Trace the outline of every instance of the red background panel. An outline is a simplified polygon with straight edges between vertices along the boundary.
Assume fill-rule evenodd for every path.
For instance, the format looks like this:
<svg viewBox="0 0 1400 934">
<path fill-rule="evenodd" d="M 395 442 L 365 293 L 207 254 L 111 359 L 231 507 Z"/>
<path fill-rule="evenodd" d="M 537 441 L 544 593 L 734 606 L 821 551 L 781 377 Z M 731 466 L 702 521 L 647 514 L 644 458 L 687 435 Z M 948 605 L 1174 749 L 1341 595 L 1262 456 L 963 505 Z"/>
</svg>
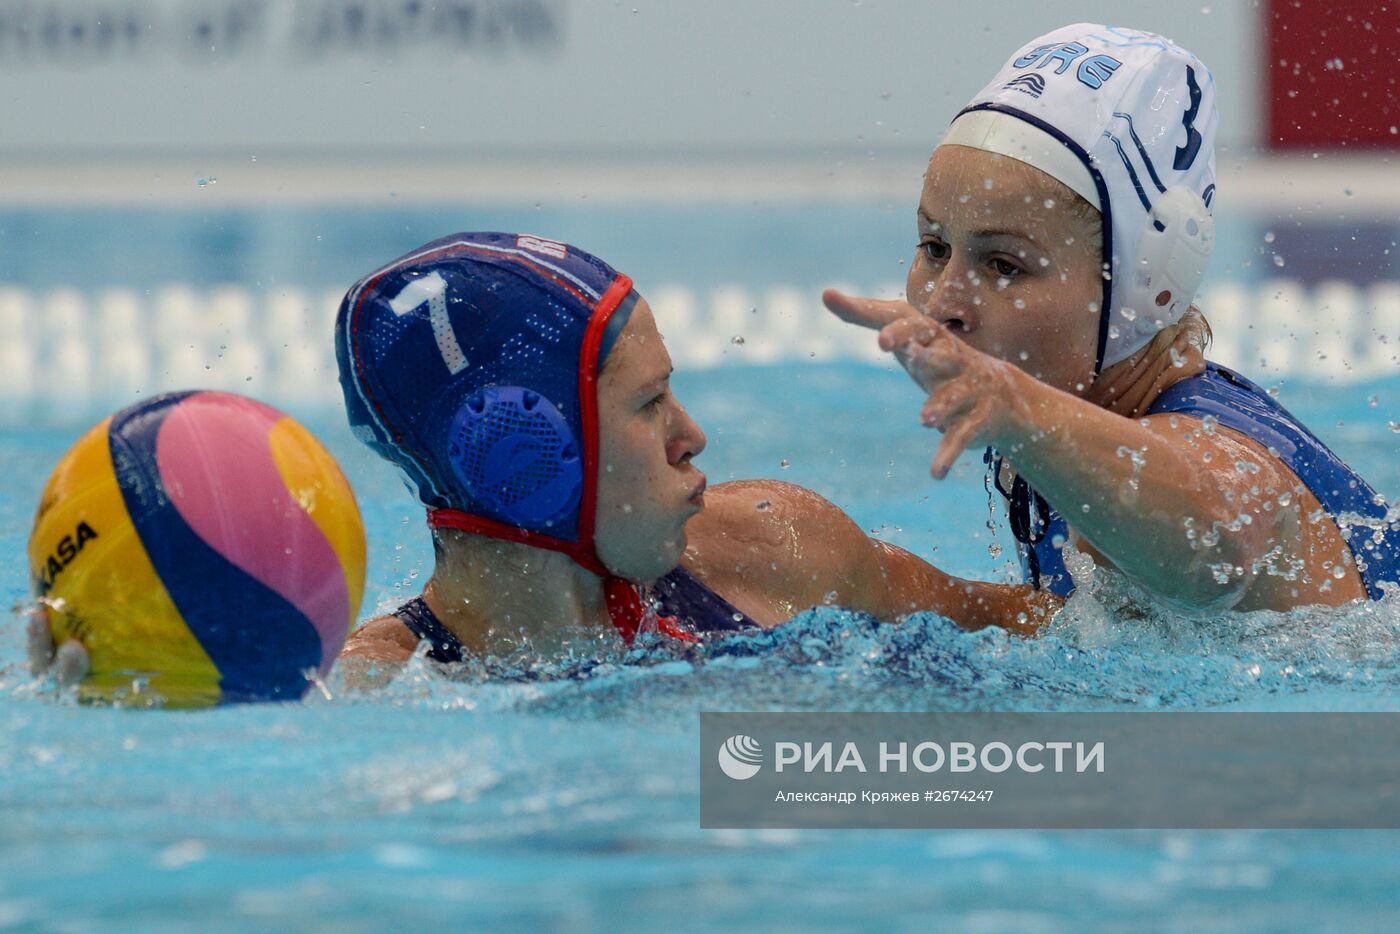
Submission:
<svg viewBox="0 0 1400 934">
<path fill-rule="evenodd" d="M 1268 144 L 1275 148 L 1400 148 L 1400 6 L 1400 0 L 1268 0 L 1263 8 L 1265 38 L 1265 80 Z"/>
</svg>

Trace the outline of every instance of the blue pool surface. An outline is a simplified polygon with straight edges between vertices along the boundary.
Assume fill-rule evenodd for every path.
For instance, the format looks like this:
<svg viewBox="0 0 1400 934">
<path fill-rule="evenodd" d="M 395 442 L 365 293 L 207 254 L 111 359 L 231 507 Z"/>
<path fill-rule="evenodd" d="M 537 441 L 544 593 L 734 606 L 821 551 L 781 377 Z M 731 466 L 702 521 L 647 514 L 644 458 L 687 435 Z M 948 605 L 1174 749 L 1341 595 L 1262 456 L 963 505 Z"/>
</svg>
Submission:
<svg viewBox="0 0 1400 934">
<path fill-rule="evenodd" d="M 1113 581 L 1097 593 L 1075 598 L 1055 634 L 1030 642 L 993 630 L 969 635 L 930 615 L 894 627 L 824 607 L 754 640 L 749 650 L 689 661 L 659 658 L 525 678 L 453 680 L 416 665 L 376 695 L 345 694 L 336 680 L 300 704 L 231 707 L 201 712 L 146 712 L 85 708 L 52 696 L 28 675 L 17 617 L 0 624 L 0 929 L 210 931 L 254 928 L 354 931 L 439 925 L 559 929 L 929 929 L 981 931 L 1391 929 L 1400 890 L 1400 836 L 1392 832 L 857 832 L 701 831 L 698 826 L 698 712 L 704 710 L 1400 710 L 1400 604 L 1190 620 L 1151 606 L 1141 621 L 1117 615 Z M 989 529 L 980 458 L 968 455 L 943 484 L 926 476 L 935 436 L 916 425 L 916 394 L 900 373 L 864 364 L 734 368 L 678 375 L 676 389 L 711 437 L 699 463 L 713 480 L 769 476 L 808 485 L 846 507 L 861 525 L 958 573 L 996 578 L 1009 574 L 1010 535 Z M 336 411 L 291 409 L 332 447 L 359 493 L 371 547 L 366 615 L 414 594 L 432 568 L 422 517 L 392 472 L 356 446 Z M 1288 387 L 1282 398 L 1390 499 L 1399 498 L 1399 377 L 1359 387 Z M 0 433 L 0 553 L 10 556 L 0 589 L 6 607 L 26 599 L 23 553 L 33 507 L 48 470 L 84 426 L 77 421 Z"/>
</svg>

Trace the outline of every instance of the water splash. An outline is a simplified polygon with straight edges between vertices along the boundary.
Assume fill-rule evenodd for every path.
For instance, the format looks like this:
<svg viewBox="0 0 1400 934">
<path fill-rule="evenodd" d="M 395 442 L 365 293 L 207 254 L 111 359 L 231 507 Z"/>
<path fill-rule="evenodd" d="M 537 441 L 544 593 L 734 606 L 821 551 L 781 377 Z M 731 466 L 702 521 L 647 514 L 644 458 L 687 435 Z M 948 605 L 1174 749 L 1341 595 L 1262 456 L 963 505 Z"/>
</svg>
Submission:
<svg viewBox="0 0 1400 934">
<path fill-rule="evenodd" d="M 1207 709 L 1240 705 L 1275 709 L 1303 701 L 1332 709 L 1369 708 L 1400 689 L 1400 591 L 1382 600 L 1339 607 L 1188 616 L 1153 600 L 1117 574 L 1093 568 L 1086 556 L 1071 555 L 1080 587 L 1041 637 L 1029 640 L 995 627 L 970 633 L 935 613 L 920 613 L 894 624 L 836 607 L 817 607 L 771 630 L 714 637 L 696 646 L 655 638 L 585 658 L 583 645 L 563 658 L 521 649 L 507 658 L 486 659 L 446 669 L 418 657 L 386 689 L 374 694 L 339 693 L 337 703 L 371 703 L 485 711 L 557 712 L 588 718 L 641 715 L 662 722 L 685 722 L 699 710 L 1020 710 Z"/>
</svg>

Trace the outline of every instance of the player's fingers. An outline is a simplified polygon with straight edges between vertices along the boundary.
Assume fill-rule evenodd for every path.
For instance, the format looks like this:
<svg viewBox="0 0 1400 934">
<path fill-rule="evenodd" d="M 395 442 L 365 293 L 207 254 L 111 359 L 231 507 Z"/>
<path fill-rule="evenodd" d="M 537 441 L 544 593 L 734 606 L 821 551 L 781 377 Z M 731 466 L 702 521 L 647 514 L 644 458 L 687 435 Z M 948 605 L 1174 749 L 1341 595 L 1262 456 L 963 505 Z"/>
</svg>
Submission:
<svg viewBox="0 0 1400 934">
<path fill-rule="evenodd" d="M 882 300 L 851 296 L 834 289 L 825 289 L 822 294 L 823 303 L 832 313 L 845 322 L 871 329 L 880 329 L 901 318 L 919 315 L 917 311 L 906 302 L 895 300 Z"/>
<path fill-rule="evenodd" d="M 944 479 L 957 459 L 976 438 L 985 420 L 975 413 L 960 420 L 945 432 L 931 466 L 931 472 L 935 479 Z"/>
<path fill-rule="evenodd" d="M 924 426 L 947 431 L 959 417 L 970 411 L 977 401 L 964 384 L 967 381 L 954 381 L 941 384 L 932 391 L 925 402 L 920 416 Z"/>
<path fill-rule="evenodd" d="M 951 340 L 938 339 L 929 344 L 911 342 L 894 351 L 897 360 L 910 376 L 929 393 L 933 392 L 937 385 L 962 373 L 965 368 L 963 357 Z"/>
<path fill-rule="evenodd" d="M 55 652 L 54 665 L 55 678 L 60 686 L 67 686 L 77 684 L 90 672 L 90 656 L 83 644 L 73 638 L 62 643 Z"/>
<path fill-rule="evenodd" d="M 882 349 L 889 351 L 913 344 L 928 345 L 936 342 L 939 336 L 939 325 L 925 317 L 903 316 L 885 325 L 880 331 L 879 342 Z"/>
<path fill-rule="evenodd" d="M 31 672 L 37 677 L 43 675 L 52 663 L 54 654 L 54 645 L 45 607 L 37 607 L 27 612 L 26 627 L 26 639 Z"/>
</svg>

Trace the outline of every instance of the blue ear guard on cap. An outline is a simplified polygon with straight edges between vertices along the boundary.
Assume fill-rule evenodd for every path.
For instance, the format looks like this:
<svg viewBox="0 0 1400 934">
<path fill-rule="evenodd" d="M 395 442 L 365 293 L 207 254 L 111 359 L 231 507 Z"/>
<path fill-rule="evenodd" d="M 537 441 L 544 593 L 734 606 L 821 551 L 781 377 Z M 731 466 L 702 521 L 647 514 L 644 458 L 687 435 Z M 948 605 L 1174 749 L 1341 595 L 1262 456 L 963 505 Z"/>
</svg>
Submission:
<svg viewBox="0 0 1400 934">
<path fill-rule="evenodd" d="M 468 397 L 451 424 L 448 452 L 452 467 L 470 495 L 488 516 L 522 528 L 548 528 L 568 517 L 577 508 L 583 484 L 583 468 L 580 447 L 566 419 L 549 400 L 528 389 L 513 386 L 487 388 Z"/>
<path fill-rule="evenodd" d="M 588 487 L 586 439 L 596 435 L 596 425 L 584 424 L 597 401 L 582 398 L 635 303 L 629 280 L 598 259 L 567 244 L 510 233 L 460 233 L 431 242 L 362 279 L 345 296 L 336 323 L 337 359 L 350 422 L 357 436 L 401 470 L 423 503 L 434 509 L 459 511 L 506 527 L 541 533 L 566 542 L 591 543 L 591 529 L 581 528 Z M 581 360 L 596 347 L 587 381 L 580 377 Z M 605 307 L 609 317 L 590 330 L 596 312 Z"/>
</svg>

